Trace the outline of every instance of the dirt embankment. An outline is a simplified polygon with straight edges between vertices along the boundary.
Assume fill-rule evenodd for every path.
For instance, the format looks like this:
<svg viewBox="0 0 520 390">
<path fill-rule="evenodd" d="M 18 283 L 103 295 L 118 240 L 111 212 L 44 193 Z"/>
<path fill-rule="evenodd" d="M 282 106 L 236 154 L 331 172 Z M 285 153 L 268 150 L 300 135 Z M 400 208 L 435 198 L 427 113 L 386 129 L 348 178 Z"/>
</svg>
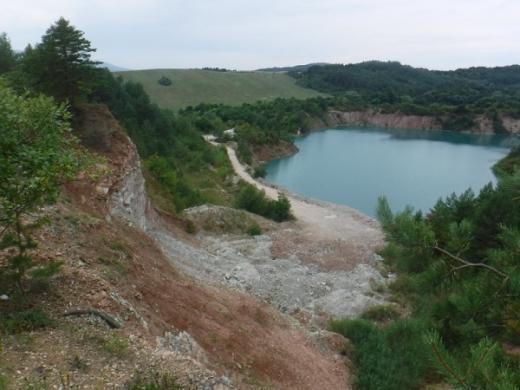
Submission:
<svg viewBox="0 0 520 390">
<path fill-rule="evenodd" d="M 29 344 L 17 337 L 3 338 L 0 354 L 0 375 L 6 375 L 13 388 L 21 388 L 30 382 L 57 388 L 66 385 L 88 388 L 124 388 L 138 370 L 145 373 L 166 372 L 173 374 L 182 388 L 215 390 L 267 388 L 280 389 L 350 389 L 348 368 L 339 353 L 346 344 L 345 340 L 322 330 L 311 332 L 305 325 L 239 288 L 215 278 L 206 278 L 202 268 L 188 267 L 201 259 L 219 263 L 222 254 L 206 250 L 200 238 L 188 235 L 172 221 L 154 210 L 147 198 L 136 149 L 105 107 L 84 107 L 81 137 L 95 150 L 105 157 L 106 163 L 100 163 L 107 172 L 97 182 L 85 177 L 67 187 L 67 198 L 52 210 L 53 223 L 41 232 L 38 258 L 63 260 L 63 272 L 51 281 L 49 291 L 36 295 L 34 304 L 45 308 L 57 321 L 53 328 L 31 332 Z M 62 317 L 65 311 L 85 306 L 106 312 L 123 324 L 120 330 L 112 330 L 94 317 Z M 231 257 L 238 264 L 254 263 L 258 259 L 239 252 Z M 256 239 L 245 239 L 252 246 Z"/>
</svg>

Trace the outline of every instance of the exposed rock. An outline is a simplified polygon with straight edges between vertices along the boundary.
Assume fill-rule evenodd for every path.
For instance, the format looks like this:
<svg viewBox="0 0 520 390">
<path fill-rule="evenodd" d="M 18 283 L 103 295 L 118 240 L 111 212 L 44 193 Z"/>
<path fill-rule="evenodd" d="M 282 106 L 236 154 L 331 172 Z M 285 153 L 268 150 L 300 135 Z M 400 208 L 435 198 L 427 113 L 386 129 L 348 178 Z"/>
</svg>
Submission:
<svg viewBox="0 0 520 390">
<path fill-rule="evenodd" d="M 359 111 L 345 112 L 332 110 L 325 116 L 325 121 L 328 126 L 351 125 L 356 125 L 382 127 L 387 127 L 405 129 L 442 129 L 441 123 L 433 117 L 413 115 L 406 115 L 398 113 L 386 114 L 375 110 Z"/>
<path fill-rule="evenodd" d="M 370 109 L 365 111 L 353 111 L 347 112 L 332 110 L 327 113 L 323 120 L 312 120 L 311 129 L 321 129 L 327 127 L 333 127 L 343 125 L 351 125 L 372 126 L 384 128 L 413 129 L 436 130 L 442 129 L 442 125 L 438 119 L 432 116 L 410 115 L 399 113 L 383 113 L 377 110 Z M 494 133 L 495 131 L 492 118 L 482 115 L 478 115 L 474 117 L 474 126 L 467 131 L 478 133 Z M 500 119 L 505 130 L 510 133 L 515 134 L 520 133 L 520 119 L 516 119 L 509 116 L 502 116 Z"/>
</svg>

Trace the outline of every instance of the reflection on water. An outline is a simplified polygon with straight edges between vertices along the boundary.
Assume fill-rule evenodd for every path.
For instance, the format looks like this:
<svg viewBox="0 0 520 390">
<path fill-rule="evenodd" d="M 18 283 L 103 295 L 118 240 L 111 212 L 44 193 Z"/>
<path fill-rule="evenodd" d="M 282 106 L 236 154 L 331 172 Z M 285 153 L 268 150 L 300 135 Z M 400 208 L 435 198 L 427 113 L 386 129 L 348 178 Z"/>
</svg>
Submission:
<svg viewBox="0 0 520 390">
<path fill-rule="evenodd" d="M 512 145 L 518 142 L 518 138 L 503 135 L 470 134 L 444 131 L 402 130 L 351 127 L 340 129 L 333 129 L 311 134 L 295 140 L 300 152 L 293 156 L 272 162 L 267 166 L 268 180 L 300 194 L 353 207 L 373 217 L 378 196 L 385 195 L 394 209 L 401 210 L 408 204 L 427 212 L 440 197 L 444 197 L 454 192 L 459 193 L 471 187 L 475 192 L 495 179 L 490 169 L 494 163 L 504 156 Z"/>
</svg>

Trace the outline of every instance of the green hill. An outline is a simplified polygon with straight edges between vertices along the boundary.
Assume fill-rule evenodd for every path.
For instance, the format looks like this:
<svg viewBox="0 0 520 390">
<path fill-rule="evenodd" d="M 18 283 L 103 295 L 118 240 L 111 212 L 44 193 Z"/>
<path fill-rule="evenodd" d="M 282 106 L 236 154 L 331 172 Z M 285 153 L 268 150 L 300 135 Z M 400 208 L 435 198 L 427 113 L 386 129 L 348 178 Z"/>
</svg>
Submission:
<svg viewBox="0 0 520 390">
<path fill-rule="evenodd" d="M 202 103 L 221 103 L 231 105 L 238 105 L 244 103 L 251 103 L 261 100 L 272 100 L 278 98 L 288 98 L 292 97 L 302 99 L 324 95 L 313 90 L 296 85 L 296 80 L 286 74 L 267 72 L 247 72 L 177 69 L 155 69 L 151 70 L 116 72 L 127 80 L 141 83 L 153 101 L 163 108 L 178 109 Z M 171 85 L 164 86 L 157 83 L 162 76 L 171 80 Z"/>
</svg>

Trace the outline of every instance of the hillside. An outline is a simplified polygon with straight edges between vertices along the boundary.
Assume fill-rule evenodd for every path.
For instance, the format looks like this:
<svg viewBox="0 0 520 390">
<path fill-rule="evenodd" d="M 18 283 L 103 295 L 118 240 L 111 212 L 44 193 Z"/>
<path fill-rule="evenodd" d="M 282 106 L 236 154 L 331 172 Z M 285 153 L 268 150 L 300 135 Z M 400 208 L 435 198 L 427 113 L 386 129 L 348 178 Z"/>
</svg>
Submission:
<svg viewBox="0 0 520 390">
<path fill-rule="evenodd" d="M 295 98 L 302 99 L 320 96 L 318 92 L 296 85 L 296 81 L 287 74 L 263 72 L 226 72 L 190 69 L 154 69 L 150 70 L 129 71 L 116 73 L 126 80 L 141 83 L 153 101 L 162 107 L 177 110 L 192 105 L 197 105 L 201 103 L 219 103 L 231 105 L 238 105 L 244 103 L 251 103 L 261 100 L 273 100 L 277 98 Z M 168 86 L 159 85 L 158 80 L 164 76 L 171 80 L 172 84 Z"/>
</svg>

